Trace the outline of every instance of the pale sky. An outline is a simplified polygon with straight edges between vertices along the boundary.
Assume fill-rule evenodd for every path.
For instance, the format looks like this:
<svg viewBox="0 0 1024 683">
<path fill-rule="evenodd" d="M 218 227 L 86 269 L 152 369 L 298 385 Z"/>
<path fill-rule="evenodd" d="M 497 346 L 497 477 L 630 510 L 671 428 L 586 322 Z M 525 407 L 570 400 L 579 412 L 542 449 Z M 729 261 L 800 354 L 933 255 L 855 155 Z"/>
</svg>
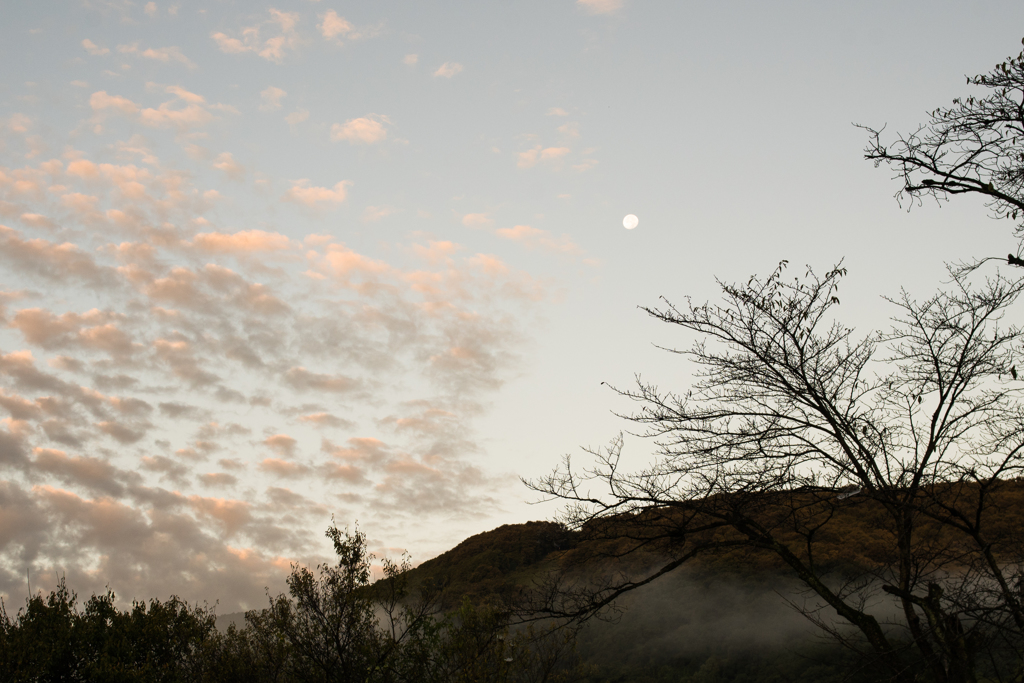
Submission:
<svg viewBox="0 0 1024 683">
<path fill-rule="evenodd" d="M 177 596 L 219 603 L 222 612 L 265 605 L 264 586 L 280 591 L 291 561 L 313 562 L 329 553 L 326 525 L 360 523 L 378 554 L 408 551 L 417 563 L 496 525 L 553 517 L 556 507 L 537 504 L 517 478 L 539 476 L 582 445 L 601 445 L 629 425 L 609 412 L 628 409 L 602 382 L 627 387 L 635 374 L 685 392 L 687 367 L 651 344 L 686 346 L 692 341 L 647 320 L 636 306 L 715 297 L 715 277 L 737 282 L 788 259 L 795 276 L 808 264 L 823 272 L 843 257 L 851 273 L 841 290 L 843 320 L 867 331 L 891 315 L 881 297 L 902 287 L 927 297 L 943 279 L 943 262 L 1014 251 L 1010 225 L 992 222 L 974 199 L 905 211 L 896 204 L 890 173 L 861 159 L 866 137 L 852 122 L 906 132 L 925 120 L 926 111 L 969 93 L 965 79 L 1020 51 L 1024 12 L 1021 2 L 691 2 L 644 0 L 466 1 L 397 3 L 69 0 L 4 3 L 0 10 L 0 528 L 0 593 L 21 604 L 28 569 L 35 588 L 48 588 L 59 571 L 82 596 L 110 585 L 123 599 Z M 641 464 L 650 446 L 629 439 L 630 464 Z M 621 219 L 632 212 L 641 225 L 627 232 Z"/>
</svg>

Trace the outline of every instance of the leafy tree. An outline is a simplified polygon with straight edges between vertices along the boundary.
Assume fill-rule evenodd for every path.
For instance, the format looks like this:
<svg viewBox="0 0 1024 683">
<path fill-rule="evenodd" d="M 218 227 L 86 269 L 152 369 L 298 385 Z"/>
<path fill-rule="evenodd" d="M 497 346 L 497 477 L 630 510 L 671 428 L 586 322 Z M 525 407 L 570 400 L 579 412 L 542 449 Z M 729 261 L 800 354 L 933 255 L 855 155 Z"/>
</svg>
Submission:
<svg viewBox="0 0 1024 683">
<path fill-rule="evenodd" d="M 115 682 L 156 681 L 179 682 L 205 680 L 218 642 L 213 611 L 204 607 L 192 607 L 174 596 L 167 601 L 135 602 L 130 611 L 120 612 L 115 605 L 115 595 L 110 590 L 103 596 L 92 596 L 83 610 L 78 610 L 77 595 L 68 589 L 63 577 L 49 596 L 35 595 L 28 599 L 25 607 L 12 619 L 4 610 L 0 615 L 0 669 L 11 681 L 94 681 Z"/>
<path fill-rule="evenodd" d="M 999 525 L 999 512 L 1019 498 L 1024 435 L 1020 385 L 1011 376 L 1022 333 L 1001 319 L 1024 285 L 998 277 L 975 285 L 966 273 L 952 272 L 952 289 L 918 302 L 905 293 L 891 301 L 897 311 L 892 329 L 861 336 L 834 320 L 843 268 L 788 280 L 783 263 L 771 276 L 722 286 L 723 303 L 644 309 L 650 316 L 697 336 L 690 350 L 669 349 L 693 363 L 696 380 L 686 393 L 666 392 L 638 377 L 636 388 L 617 392 L 640 405 L 629 417 L 658 447 L 655 461 L 633 473 L 622 467 L 622 437 L 605 450 L 591 451 L 597 463 L 580 471 L 568 457 L 551 475 L 528 484 L 544 495 L 566 501 L 564 521 L 614 558 L 650 549 L 666 559 L 656 570 L 642 575 L 610 576 L 605 583 L 589 586 L 552 584 L 536 610 L 560 618 L 587 619 L 623 595 L 695 559 L 740 551 L 770 555 L 816 597 L 818 604 L 806 614 L 850 647 L 861 649 L 893 679 L 937 682 L 1020 679 L 1022 634 L 1020 547 Z M 822 550 L 842 529 L 836 523 L 852 513 L 870 518 L 876 534 L 870 560 L 858 567 L 838 564 Z"/>
<path fill-rule="evenodd" d="M 82 680 L 79 673 L 79 665 L 81 644 L 79 632 L 75 628 L 77 595 L 66 587 L 65 581 L 61 578 L 56 589 L 45 599 L 39 594 L 32 596 L 14 618 L 9 617 L 5 608 L 0 616 L 2 652 L 0 656 L 0 668 L 11 673 L 13 680 L 33 680 L 37 678 L 44 680 L 67 681 Z"/>
<path fill-rule="evenodd" d="M 475 683 L 575 680 L 577 661 L 574 656 L 574 632 L 547 633 L 530 627 L 514 633 L 510 627 L 513 610 L 501 605 L 475 605 L 465 598 L 457 610 L 442 613 L 443 583 L 424 581 L 417 597 L 411 597 L 407 578 L 411 566 L 407 557 L 399 563 L 384 560 L 382 579 L 372 582 L 365 536 L 357 529 L 351 534 L 332 525 L 328 530 L 338 559 L 337 564 L 319 564 L 315 571 L 295 564 L 288 579 L 289 594 L 272 598 L 267 609 L 246 614 L 247 628 L 227 634 L 235 661 L 252 661 L 251 670 L 267 681 L 323 681 Z M 235 662 L 229 666 L 234 671 L 240 668 Z"/>
</svg>

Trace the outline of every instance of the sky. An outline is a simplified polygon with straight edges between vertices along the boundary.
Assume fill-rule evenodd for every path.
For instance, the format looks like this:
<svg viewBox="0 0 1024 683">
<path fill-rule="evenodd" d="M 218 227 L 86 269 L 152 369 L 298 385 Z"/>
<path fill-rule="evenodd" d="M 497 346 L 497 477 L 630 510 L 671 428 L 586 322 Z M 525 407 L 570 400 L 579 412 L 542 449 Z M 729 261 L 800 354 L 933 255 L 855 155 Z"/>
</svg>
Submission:
<svg viewBox="0 0 1024 683">
<path fill-rule="evenodd" d="M 220 613 L 261 607 L 281 589 L 292 562 L 315 563 L 329 556 L 326 526 L 360 527 L 378 557 L 407 553 L 418 563 L 496 525 L 554 517 L 558 505 L 539 502 L 519 479 L 541 476 L 581 446 L 600 446 L 631 425 L 614 414 L 630 410 L 604 383 L 627 388 L 637 373 L 667 389 L 686 391 L 689 368 L 656 346 L 687 347 L 693 340 L 648 319 L 638 306 L 716 298 L 717 284 L 769 273 L 785 258 L 795 275 L 843 262 L 850 272 L 841 289 L 841 319 L 865 333 L 887 323 L 893 312 L 882 297 L 905 289 L 923 298 L 942 285 L 945 262 L 1013 251 L 1012 226 L 994 222 L 975 199 L 901 208 L 890 172 L 862 160 L 867 136 L 855 123 L 908 132 L 926 121 L 926 112 L 970 92 L 965 79 L 1020 51 L 1024 12 L 1021 2 L 689 2 L 649 0 L 456 1 L 438 2 L 40 0 L 0 5 L 0 467 L 0 592 L 11 605 L 62 576 L 82 596 L 112 588 L 122 600 L 169 597 L 218 603 Z M 626 465 L 642 466 L 651 444 L 629 437 Z M 627 213 L 640 217 L 636 230 L 622 229 Z"/>
</svg>

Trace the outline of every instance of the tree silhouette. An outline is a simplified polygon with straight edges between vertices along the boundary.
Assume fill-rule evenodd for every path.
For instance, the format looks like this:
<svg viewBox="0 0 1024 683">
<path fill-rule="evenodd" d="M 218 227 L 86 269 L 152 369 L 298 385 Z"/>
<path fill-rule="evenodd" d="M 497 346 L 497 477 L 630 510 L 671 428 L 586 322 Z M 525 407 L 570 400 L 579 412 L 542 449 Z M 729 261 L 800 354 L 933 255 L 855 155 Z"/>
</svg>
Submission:
<svg viewBox="0 0 1024 683">
<path fill-rule="evenodd" d="M 973 286 L 967 274 L 952 272 L 952 289 L 918 302 L 905 293 L 891 301 L 897 312 L 892 329 L 859 337 L 835 320 L 842 266 L 819 276 L 809 269 L 803 278 L 785 278 L 784 263 L 769 276 L 737 285 L 721 283 L 724 303 L 646 308 L 647 314 L 697 336 L 690 350 L 675 350 L 695 367 L 695 382 L 686 393 L 666 392 L 638 377 L 634 389 L 616 391 L 640 406 L 626 417 L 657 444 L 657 457 L 647 468 L 628 473 L 622 465 L 623 439 L 616 439 L 608 449 L 591 451 L 597 462 L 581 470 L 568 458 L 550 475 L 527 484 L 546 496 L 567 502 L 563 521 L 592 541 L 604 539 L 607 554 L 621 558 L 646 549 L 666 558 L 656 570 L 640 575 L 612 575 L 606 583 L 590 586 L 553 582 L 536 609 L 553 616 L 582 620 L 600 611 L 618 597 L 696 559 L 744 550 L 771 555 L 816 596 L 817 604 L 807 615 L 852 647 L 861 647 L 895 679 L 946 682 L 975 681 L 980 667 L 993 679 L 1020 677 L 1020 638 L 1024 632 L 1019 547 L 998 528 L 999 512 L 1018 495 L 1024 445 L 1024 413 L 1018 384 L 1006 375 L 1022 333 L 1002 323 L 1003 312 L 1020 296 L 1023 284 L 998 277 Z M 876 532 L 870 561 L 858 567 L 837 565 L 824 551 L 851 513 L 869 517 Z M 890 604 L 899 611 L 895 623 L 884 617 Z"/>
<path fill-rule="evenodd" d="M 883 141 L 883 130 L 861 125 L 871 136 L 865 151 L 865 158 L 890 167 L 901 185 L 896 195 L 898 201 L 920 202 L 926 196 L 942 201 L 954 195 L 975 194 L 983 196 L 993 216 L 1016 221 L 1015 235 L 1024 239 L 1024 51 L 1017 56 L 1008 58 L 988 73 L 967 78 L 967 84 L 985 89 L 984 93 L 954 99 L 951 107 L 939 107 L 928 114 L 928 122 L 911 133 L 899 134 L 889 142 Z M 1008 265 L 1024 266 L 1019 252 L 1008 256 Z"/>
</svg>

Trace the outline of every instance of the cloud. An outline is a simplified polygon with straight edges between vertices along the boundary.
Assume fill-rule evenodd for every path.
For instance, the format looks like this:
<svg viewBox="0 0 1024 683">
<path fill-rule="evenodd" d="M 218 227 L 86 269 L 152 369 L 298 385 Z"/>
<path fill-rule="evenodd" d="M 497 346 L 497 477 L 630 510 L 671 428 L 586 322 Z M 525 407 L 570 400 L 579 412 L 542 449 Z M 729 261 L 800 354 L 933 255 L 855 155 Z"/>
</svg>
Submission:
<svg viewBox="0 0 1024 683">
<path fill-rule="evenodd" d="M 241 53 L 256 49 L 235 38 L 232 38 L 221 32 L 216 32 L 210 35 L 215 41 L 222 52 L 233 54 Z"/>
<path fill-rule="evenodd" d="M 135 351 L 131 336 L 117 326 L 124 317 L 93 309 L 84 314 L 66 313 L 59 316 L 40 308 L 17 310 L 9 325 L 20 331 L 27 342 L 48 350 L 67 348 L 75 348 L 80 351 L 89 350 L 102 351 L 123 360 Z"/>
<path fill-rule="evenodd" d="M 580 247 L 571 241 L 567 234 L 557 239 L 551 236 L 548 232 L 526 225 L 517 225 L 512 228 L 497 229 L 494 233 L 503 238 L 518 242 L 529 248 L 540 248 L 550 251 L 567 254 L 577 255 L 582 253 Z"/>
<path fill-rule="evenodd" d="M 396 211 L 394 208 L 385 206 L 367 206 L 364 210 L 361 217 L 365 222 L 376 222 L 381 220 L 392 214 Z"/>
<path fill-rule="evenodd" d="M 567 111 L 559 107 L 555 107 L 548 110 L 546 115 L 551 116 L 559 116 L 564 117 L 570 115 Z"/>
<path fill-rule="evenodd" d="M 379 439 L 368 437 L 351 437 L 346 440 L 347 446 L 339 446 L 326 439 L 322 442 L 321 451 L 336 459 L 349 463 L 356 462 L 366 462 L 378 467 L 384 465 L 393 458 L 392 448 Z"/>
<path fill-rule="evenodd" d="M 463 71 L 463 67 L 460 63 L 454 62 L 445 62 L 432 74 L 437 77 L 451 78 L 459 73 Z"/>
<path fill-rule="evenodd" d="M 270 448 L 282 454 L 290 457 L 293 456 L 297 445 L 297 440 L 285 434 L 278 434 L 266 438 L 263 443 Z"/>
<path fill-rule="evenodd" d="M 541 150 L 540 157 L 541 160 L 554 160 L 559 159 L 572 151 L 566 147 L 550 147 Z"/>
<path fill-rule="evenodd" d="M 327 246 L 327 251 L 319 260 L 318 265 L 338 280 L 349 282 L 353 276 L 361 276 L 371 279 L 376 279 L 390 274 L 393 270 L 388 263 L 365 256 L 354 251 L 344 245 L 333 243 Z"/>
<path fill-rule="evenodd" d="M 160 412 L 165 415 L 172 418 L 186 418 L 201 419 L 205 412 L 195 406 L 174 402 L 161 402 L 159 405 Z"/>
<path fill-rule="evenodd" d="M 419 58 L 417 54 L 408 54 L 404 56 L 402 61 L 404 65 L 405 64 L 409 66 L 413 66 L 418 63 Z"/>
<path fill-rule="evenodd" d="M 32 124 L 31 118 L 24 114 L 16 113 L 12 115 L 8 121 L 7 127 L 13 132 L 22 134 L 27 133 Z"/>
<path fill-rule="evenodd" d="M 237 54 L 252 52 L 269 61 L 280 63 L 284 58 L 288 50 L 294 50 L 300 42 L 295 26 L 299 20 L 299 14 L 284 12 L 274 9 L 269 9 L 270 18 L 255 25 L 242 28 L 240 32 L 241 38 L 232 37 L 222 32 L 214 32 L 211 36 L 221 51 L 230 54 Z M 265 37 L 269 30 L 277 34 L 269 37 Z"/>
<path fill-rule="evenodd" d="M 216 157 L 212 163 L 212 167 L 224 172 L 230 179 L 239 180 L 243 178 L 245 174 L 245 168 L 234 159 L 232 154 L 228 152 L 223 152 Z"/>
<path fill-rule="evenodd" d="M 152 17 L 157 14 L 157 6 L 155 2 L 150 1 L 144 6 L 144 11 L 148 16 Z"/>
<path fill-rule="evenodd" d="M 126 115 L 134 115 L 139 112 L 140 107 L 130 100 L 120 96 L 111 96 L 105 91 L 96 91 L 90 98 L 90 105 L 93 111 L 101 111 L 109 109 L 114 109 Z"/>
<path fill-rule="evenodd" d="M 199 476 L 202 485 L 208 487 L 234 487 L 240 482 L 236 476 L 226 473 L 206 473 Z"/>
<path fill-rule="evenodd" d="M 576 0 L 578 6 L 582 7 L 591 14 L 609 14 L 614 12 L 623 6 L 623 0 Z"/>
<path fill-rule="evenodd" d="M 339 204 L 344 202 L 347 196 L 347 187 L 352 184 L 350 180 L 340 181 L 331 188 L 308 186 L 308 181 L 300 180 L 284 194 L 283 200 L 300 204 L 313 208 L 326 204 Z"/>
<path fill-rule="evenodd" d="M 387 131 L 381 121 L 388 122 L 387 117 L 381 117 L 371 114 L 370 117 L 363 117 L 349 120 L 344 124 L 333 124 L 330 133 L 330 139 L 335 142 L 344 140 L 353 143 L 373 144 L 384 140 L 387 136 Z"/>
<path fill-rule="evenodd" d="M 273 458 L 266 458 L 257 465 L 259 470 L 270 474 L 276 478 L 291 479 L 302 478 L 307 476 L 311 473 L 311 469 L 307 466 L 286 460 Z"/>
<path fill-rule="evenodd" d="M 67 242 L 59 244 L 38 238 L 23 240 L 17 230 L 0 225 L 0 262 L 5 262 L 13 269 L 34 275 L 52 282 L 63 282 L 74 281 L 94 287 L 109 287 L 115 285 L 118 279 L 113 269 L 99 264 L 92 255 L 82 251 L 75 245 Z"/>
<path fill-rule="evenodd" d="M 517 166 L 520 168 L 529 168 L 534 166 L 539 161 L 557 161 L 572 151 L 568 147 L 553 147 L 543 148 L 539 144 L 535 147 L 518 154 Z"/>
<path fill-rule="evenodd" d="M 118 45 L 118 51 L 123 54 L 131 54 L 164 63 L 176 62 L 182 64 L 191 69 L 197 68 L 197 65 L 182 53 L 179 47 L 175 46 L 159 48 L 155 48 L 140 49 L 138 43 Z"/>
<path fill-rule="evenodd" d="M 108 420 L 99 422 L 95 425 L 98 429 L 123 445 L 128 445 L 136 443 L 145 436 L 145 430 L 133 429 L 129 426 L 117 421 Z"/>
<path fill-rule="evenodd" d="M 494 224 L 494 220 L 486 213 L 471 213 L 463 216 L 461 221 L 464 226 L 474 228 L 490 227 Z"/>
<path fill-rule="evenodd" d="M 572 122 L 574 123 L 568 123 L 558 127 L 557 131 L 568 137 L 573 138 L 579 137 L 578 123 Z"/>
<path fill-rule="evenodd" d="M 234 535 L 253 520 L 250 503 L 233 499 L 211 498 L 193 495 L 189 497 L 190 506 L 198 513 L 215 521 L 222 529 L 225 535 L 229 537 Z"/>
<path fill-rule="evenodd" d="M 432 264 L 436 264 L 442 262 L 447 262 L 451 256 L 460 250 L 459 245 L 449 241 L 430 241 L 428 246 L 418 244 L 414 246 L 415 253 L 422 259 Z"/>
<path fill-rule="evenodd" d="M 321 374 L 308 371 L 305 367 L 294 367 L 285 372 L 284 379 L 287 384 L 296 389 L 306 391 L 312 390 L 339 393 L 347 393 L 355 391 L 361 388 L 361 383 L 349 377 L 338 375 Z"/>
<path fill-rule="evenodd" d="M 64 156 L 0 171 L 0 215 L 13 227 L 0 227 L 0 274 L 25 291 L 0 292 L 0 320 L 8 339 L 0 357 L 0 465 L 10 472 L 0 485 L 0 526 L 11 538 L 0 544 L 0 595 L 20 590 L 26 565 L 36 576 L 64 566 L 70 583 L 83 592 L 110 585 L 120 596 L 176 594 L 191 600 L 217 598 L 224 609 L 262 606 L 265 585 L 280 591 L 290 562 L 316 560 L 331 549 L 320 538 L 333 510 L 344 520 L 378 509 L 376 535 L 417 534 L 451 511 L 479 520 L 500 505 L 492 480 L 468 464 L 483 453 L 471 429 L 498 387 L 516 374 L 532 303 L 547 296 L 551 286 L 492 255 L 478 253 L 452 241 L 414 233 L 397 240 L 378 230 L 366 249 L 322 233 L 345 234 L 345 224 L 293 225 L 273 206 L 248 208 L 232 195 L 216 201 L 213 193 L 239 163 L 196 126 L 143 117 L 143 111 L 199 109 L 222 117 L 207 98 L 182 86 L 151 85 L 133 100 L 104 90 L 89 98 L 95 123 L 119 117 L 140 132 L 120 140 L 51 140 Z M 273 193 L 269 178 L 256 190 L 273 200 L 291 187 L 289 201 L 312 207 L 334 207 L 346 200 L 347 181 L 322 187 L 298 180 Z M 363 201 L 345 220 L 382 218 L 393 208 Z M 151 151 L 167 144 L 187 151 L 166 167 Z M 306 454 L 311 433 L 336 446 Z M 104 149 L 102 160 L 77 149 L 92 144 Z M 540 235 L 522 233 L 519 240 L 543 248 Z M 481 214 L 481 227 L 494 230 L 492 216 Z M 294 480 L 301 497 L 280 487 Z M 387 444 L 370 437 L 388 433 Z"/>
<path fill-rule="evenodd" d="M 196 248 L 207 252 L 234 253 L 269 252 L 289 249 L 291 245 L 289 238 L 285 235 L 259 230 L 249 230 L 232 233 L 200 233 L 193 238 L 192 245 Z"/>
<path fill-rule="evenodd" d="M 56 229 L 58 226 L 51 220 L 47 217 L 39 214 L 31 213 L 22 213 L 19 219 L 25 224 L 29 226 L 39 228 Z"/>
<path fill-rule="evenodd" d="M 298 421 L 318 427 L 342 428 L 351 429 L 355 427 L 355 423 L 326 412 L 319 412 L 300 416 Z"/>
<path fill-rule="evenodd" d="M 83 39 L 81 43 L 82 47 L 91 55 L 96 56 L 104 55 L 110 52 L 109 48 L 105 47 L 101 48 L 88 39 Z"/>
<path fill-rule="evenodd" d="M 329 40 L 334 39 L 339 35 L 343 36 L 353 32 L 353 27 L 349 22 L 339 15 L 333 10 L 329 10 L 323 15 L 321 15 L 321 23 L 317 25 L 323 37 Z"/>
<path fill-rule="evenodd" d="M 287 115 L 284 120 L 290 125 L 296 125 L 307 120 L 309 116 L 309 110 L 300 109 Z"/>
<path fill-rule="evenodd" d="M 210 109 L 232 112 L 234 108 L 223 105 L 208 105 L 203 97 L 177 86 L 166 86 L 164 92 L 173 95 L 174 99 L 162 103 L 156 108 L 145 108 L 125 97 L 109 95 L 106 91 L 95 92 L 90 98 L 90 105 L 93 111 L 99 115 L 112 111 L 137 120 L 145 126 L 156 128 L 175 128 L 182 130 L 205 125 L 215 118 Z"/>
<path fill-rule="evenodd" d="M 271 111 L 282 108 L 281 101 L 287 94 L 285 90 L 272 86 L 270 86 L 259 93 L 263 102 L 259 108 L 262 111 Z"/>
</svg>

